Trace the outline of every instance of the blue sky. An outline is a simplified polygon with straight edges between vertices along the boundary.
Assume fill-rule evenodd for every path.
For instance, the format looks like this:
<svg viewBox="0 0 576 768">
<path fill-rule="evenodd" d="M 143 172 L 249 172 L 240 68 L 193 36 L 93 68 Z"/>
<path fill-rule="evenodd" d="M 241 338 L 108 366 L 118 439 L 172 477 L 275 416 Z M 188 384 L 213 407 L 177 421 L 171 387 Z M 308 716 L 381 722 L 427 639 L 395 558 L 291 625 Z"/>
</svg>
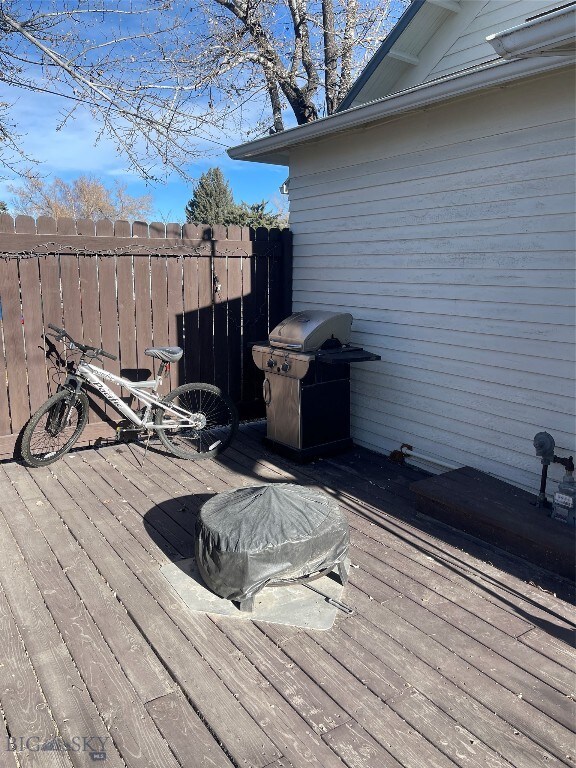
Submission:
<svg viewBox="0 0 576 768">
<path fill-rule="evenodd" d="M 0 87 L 0 100 L 6 99 L 14 102 L 11 117 L 22 137 L 21 143 L 28 154 L 41 162 L 34 169 L 48 178 L 58 176 L 68 181 L 82 174 L 94 175 L 111 186 L 115 179 L 125 183 L 131 195 L 153 194 L 155 210 L 161 220 L 181 222 L 185 220 L 184 208 L 191 196 L 191 185 L 174 175 L 164 183 L 147 184 L 134 173 L 127 170 L 126 164 L 109 140 L 101 139 L 96 145 L 97 127 L 87 110 L 81 110 L 61 129 L 57 130 L 62 107 L 58 97 L 21 91 L 17 93 Z M 279 198 L 279 187 L 288 175 L 285 167 L 235 161 L 228 158 L 224 149 L 215 149 L 213 156 L 192 163 L 186 170 L 194 179 L 211 166 L 218 165 L 230 182 L 235 198 L 249 203 Z M 11 195 L 7 184 L 17 183 L 17 178 L 13 175 L 0 181 L 0 198 L 10 206 Z M 231 146 L 241 140 L 232 136 L 229 142 Z"/>
</svg>

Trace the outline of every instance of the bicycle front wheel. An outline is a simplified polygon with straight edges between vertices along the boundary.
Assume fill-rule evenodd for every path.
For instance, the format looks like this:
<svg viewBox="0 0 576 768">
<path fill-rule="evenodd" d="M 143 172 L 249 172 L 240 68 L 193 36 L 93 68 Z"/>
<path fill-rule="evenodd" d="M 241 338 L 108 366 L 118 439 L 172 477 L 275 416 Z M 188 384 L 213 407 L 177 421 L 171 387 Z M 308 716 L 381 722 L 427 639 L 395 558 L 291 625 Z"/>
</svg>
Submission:
<svg viewBox="0 0 576 768">
<path fill-rule="evenodd" d="M 45 402 L 37 412 L 32 416 L 23 433 L 21 448 L 21 454 L 25 463 L 33 467 L 45 466 L 54 462 L 71 449 L 85 427 L 88 416 L 89 404 L 87 396 L 83 392 L 73 393 L 64 390 L 59 392 Z"/>
<path fill-rule="evenodd" d="M 163 428 L 157 430 L 159 437 L 168 450 L 178 457 L 186 459 L 202 459 L 216 456 L 228 447 L 238 428 L 238 414 L 232 401 L 216 387 L 209 384 L 197 383 L 183 385 L 175 389 L 164 398 L 155 414 L 155 424 Z M 162 408 L 162 404 L 179 409 L 177 413 L 171 413 Z"/>
</svg>

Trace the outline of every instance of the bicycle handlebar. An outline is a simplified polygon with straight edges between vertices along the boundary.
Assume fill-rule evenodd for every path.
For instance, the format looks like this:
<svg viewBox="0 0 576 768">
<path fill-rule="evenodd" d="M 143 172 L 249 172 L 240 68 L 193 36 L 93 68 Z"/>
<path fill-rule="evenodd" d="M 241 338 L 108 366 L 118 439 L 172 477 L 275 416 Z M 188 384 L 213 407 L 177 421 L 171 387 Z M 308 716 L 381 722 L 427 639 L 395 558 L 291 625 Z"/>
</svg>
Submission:
<svg viewBox="0 0 576 768">
<path fill-rule="evenodd" d="M 98 356 L 103 356 L 113 360 L 117 360 L 117 357 L 112 354 L 105 351 L 103 349 L 81 344 L 77 342 L 62 328 L 55 326 L 54 324 L 48 323 L 48 327 L 57 333 L 57 340 L 61 340 L 64 338 L 68 339 L 74 346 L 76 348 L 83 352 L 93 352 L 95 357 Z"/>
</svg>

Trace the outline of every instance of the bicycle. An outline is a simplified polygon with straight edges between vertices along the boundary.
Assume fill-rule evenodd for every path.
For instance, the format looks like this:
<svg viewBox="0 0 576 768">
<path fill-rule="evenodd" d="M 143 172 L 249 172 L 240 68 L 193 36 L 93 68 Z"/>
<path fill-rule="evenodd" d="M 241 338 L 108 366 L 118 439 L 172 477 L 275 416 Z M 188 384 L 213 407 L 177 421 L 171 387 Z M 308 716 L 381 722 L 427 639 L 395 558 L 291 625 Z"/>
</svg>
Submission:
<svg viewBox="0 0 576 768">
<path fill-rule="evenodd" d="M 81 352 L 80 360 L 69 364 L 65 382 L 59 386 L 56 394 L 47 400 L 30 419 L 24 430 L 21 445 L 21 455 L 25 463 L 34 467 L 50 465 L 69 451 L 79 438 L 88 420 L 89 401 L 85 389 L 94 390 L 117 411 L 134 425 L 137 431 L 151 435 L 156 433 L 163 444 L 175 456 L 185 459 L 202 459 L 216 456 L 228 447 L 238 428 L 238 414 L 232 401 L 218 387 L 205 383 L 184 384 L 172 390 L 163 399 L 158 393 L 164 372 L 182 357 L 184 351 L 179 347 L 152 347 L 145 350 L 146 355 L 160 360 L 158 375 L 153 380 L 133 381 L 112 373 L 88 361 L 118 358 L 102 349 L 76 342 L 63 328 L 47 324 L 56 333 L 46 334 L 66 343 L 70 352 Z M 105 381 L 109 381 L 130 392 L 144 407 L 136 412 L 108 387 Z"/>
</svg>

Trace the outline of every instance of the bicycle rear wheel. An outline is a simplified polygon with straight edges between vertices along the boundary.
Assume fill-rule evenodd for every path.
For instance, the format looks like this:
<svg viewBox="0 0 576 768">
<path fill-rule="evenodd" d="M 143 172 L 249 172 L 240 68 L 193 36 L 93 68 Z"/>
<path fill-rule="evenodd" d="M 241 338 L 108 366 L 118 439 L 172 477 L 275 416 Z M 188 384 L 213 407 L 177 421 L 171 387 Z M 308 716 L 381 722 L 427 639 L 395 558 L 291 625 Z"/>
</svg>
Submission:
<svg viewBox="0 0 576 768">
<path fill-rule="evenodd" d="M 87 396 L 83 392 L 73 393 L 64 390 L 59 392 L 45 402 L 37 412 L 32 416 L 23 433 L 21 448 L 21 455 L 25 463 L 32 467 L 45 466 L 54 462 L 71 449 L 85 427 L 88 416 L 89 404 Z"/>
<path fill-rule="evenodd" d="M 158 430 L 159 438 L 169 451 L 180 458 L 189 459 L 200 459 L 214 457 L 228 447 L 238 428 L 238 414 L 232 401 L 216 387 L 209 384 L 198 383 L 183 385 L 173 390 L 162 400 L 162 404 L 173 405 L 187 412 L 188 425 L 174 428 L 167 427 Z M 155 412 L 155 424 L 160 426 L 178 421 L 176 417 L 160 407 Z"/>
</svg>

